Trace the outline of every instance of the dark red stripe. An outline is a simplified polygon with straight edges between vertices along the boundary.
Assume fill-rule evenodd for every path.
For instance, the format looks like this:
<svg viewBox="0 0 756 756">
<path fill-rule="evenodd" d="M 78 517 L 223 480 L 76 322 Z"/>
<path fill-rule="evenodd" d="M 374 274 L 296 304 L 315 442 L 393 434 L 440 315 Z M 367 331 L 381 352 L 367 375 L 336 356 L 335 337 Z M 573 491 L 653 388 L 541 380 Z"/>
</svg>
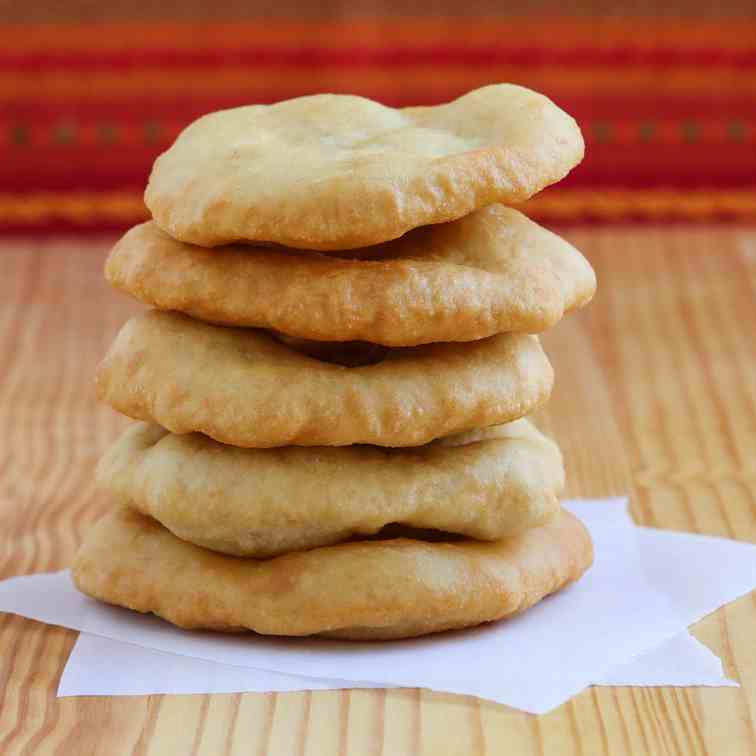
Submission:
<svg viewBox="0 0 756 756">
<path fill-rule="evenodd" d="M 753 186 L 756 182 L 756 153 L 751 146 L 731 145 L 717 145 L 717 149 L 711 149 L 704 145 L 662 145 L 654 146 L 639 144 L 623 145 L 595 144 L 588 147 L 585 160 L 565 179 L 564 186 L 610 186 L 620 184 L 633 188 L 660 185 L 667 185 L 685 188 L 707 185 L 722 188 L 733 186 Z"/>
<path fill-rule="evenodd" d="M 623 187 L 634 189 L 669 188 L 689 190 L 707 187 L 720 190 L 731 189 L 747 189 L 756 188 L 756 164 L 752 164 L 742 170 L 713 174 L 703 171 L 686 173 L 676 172 L 671 169 L 656 169 L 650 165 L 631 173 L 623 172 L 620 177 L 615 167 L 608 165 L 586 166 L 578 169 L 560 183 L 558 187 L 592 189 L 609 189 L 617 187 L 620 182 Z"/>
<path fill-rule="evenodd" d="M 303 47 L 277 48 L 254 45 L 248 48 L 192 50 L 143 50 L 136 55 L 131 51 L 58 52 L 54 51 L 29 53 L 13 51 L 0 53 L 0 66 L 20 69 L 54 67 L 89 70 L 93 67 L 128 70 L 135 67 L 156 66 L 170 67 L 236 65 L 303 67 L 333 66 L 346 67 L 400 67 L 423 64 L 480 67 L 505 64 L 533 66 L 550 65 L 599 66 L 645 65 L 664 66 L 674 65 L 739 67 L 756 65 L 756 39 L 752 48 L 742 49 L 711 48 L 691 49 L 644 49 L 631 46 L 606 49 L 592 48 L 556 49 L 546 46 L 518 46 L 517 42 L 504 41 L 497 45 L 476 46 L 438 45 L 414 48 L 385 46 L 373 47 L 360 46 L 329 49 L 307 46 L 303 37 Z"/>
<path fill-rule="evenodd" d="M 61 154 L 46 154 L 49 160 L 27 161 L 14 161 L 3 158 L 3 163 L 7 168 L 0 178 L 0 192 L 67 191 L 111 191 L 122 186 L 130 187 L 137 192 L 143 192 L 153 163 L 159 152 L 122 152 L 118 160 L 106 160 L 102 150 L 100 158 L 91 153 L 87 156 L 73 152 L 68 156 Z"/>
</svg>

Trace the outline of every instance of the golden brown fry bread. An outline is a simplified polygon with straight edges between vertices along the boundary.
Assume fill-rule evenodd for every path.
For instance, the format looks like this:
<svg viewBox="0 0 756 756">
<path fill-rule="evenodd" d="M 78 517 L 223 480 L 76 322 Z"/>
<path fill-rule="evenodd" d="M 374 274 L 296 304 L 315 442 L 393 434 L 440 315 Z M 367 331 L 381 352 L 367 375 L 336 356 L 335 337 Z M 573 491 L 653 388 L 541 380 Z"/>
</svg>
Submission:
<svg viewBox="0 0 756 756">
<path fill-rule="evenodd" d="M 210 250 L 176 241 L 150 222 L 131 229 L 113 249 L 106 266 L 106 277 L 115 287 L 161 309 L 178 310 L 207 321 L 231 325 L 270 328 L 292 336 L 325 341 L 361 340 L 392 346 L 408 346 L 439 341 L 468 341 L 507 331 L 539 332 L 555 324 L 567 310 L 587 304 L 595 289 L 595 276 L 588 262 L 571 245 L 514 210 L 496 204 L 453 222 L 415 229 L 399 239 L 367 250 L 374 259 L 343 259 L 316 254 L 239 245 Z"/>
<path fill-rule="evenodd" d="M 565 510 L 546 525 L 491 544 L 466 540 L 439 544 L 407 539 L 353 542 L 289 554 L 264 561 L 221 555 L 184 542 L 150 518 L 125 508 L 107 514 L 89 533 L 76 558 L 72 573 L 78 589 L 95 598 L 142 612 L 152 612 L 181 627 L 223 630 L 250 630 L 271 635 L 300 635 L 321 634 L 350 639 L 388 639 L 414 636 L 496 620 L 526 609 L 581 576 L 592 563 L 592 543 L 585 527 Z"/>
<path fill-rule="evenodd" d="M 200 434 L 173 435 L 158 426 L 139 423 L 129 428 L 101 460 L 98 470 L 98 484 L 116 501 L 155 518 L 179 538 L 213 550 L 239 556 L 264 557 L 340 542 L 356 535 L 373 535 L 390 523 L 402 523 L 416 528 L 435 529 L 493 541 L 545 523 L 558 511 L 564 476 L 559 448 L 525 420 L 448 438 L 426 446 L 399 450 L 367 446 L 264 449 L 243 449 L 222 445 Z"/>
<path fill-rule="evenodd" d="M 117 410 L 136 419 L 156 422 L 176 434 L 198 431 L 224 443 L 244 447 L 340 445 L 366 443 L 384 446 L 414 446 L 460 431 L 512 421 L 531 412 L 548 398 L 553 382 L 553 372 L 536 336 L 503 334 L 478 341 L 456 344 L 436 344 L 388 351 L 385 359 L 377 364 L 350 368 L 319 361 L 293 350 L 262 331 L 211 326 L 177 313 L 150 311 L 125 323 L 97 372 L 98 396 Z"/>
<path fill-rule="evenodd" d="M 206 247 L 242 240 L 264 241 L 313 250 L 338 250 L 365 246 L 393 239 L 418 226 L 453 220 L 492 203 L 522 201 L 565 176 L 583 157 L 584 143 L 576 122 L 544 96 L 516 85 L 502 84 L 483 87 L 442 106 L 393 109 L 362 97 L 326 94 L 298 98 L 271 105 L 255 105 L 212 113 L 191 124 L 155 163 L 144 198 L 157 224 L 174 238 Z"/>
</svg>

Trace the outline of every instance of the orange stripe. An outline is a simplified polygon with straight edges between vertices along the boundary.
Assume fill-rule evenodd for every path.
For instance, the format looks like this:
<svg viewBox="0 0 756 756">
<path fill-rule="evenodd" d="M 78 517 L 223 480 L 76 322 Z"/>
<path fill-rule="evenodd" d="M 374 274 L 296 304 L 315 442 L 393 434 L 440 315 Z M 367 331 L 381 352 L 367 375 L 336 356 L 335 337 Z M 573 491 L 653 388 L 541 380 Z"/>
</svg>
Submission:
<svg viewBox="0 0 756 756">
<path fill-rule="evenodd" d="M 745 219 L 756 219 L 756 189 L 686 190 L 657 188 L 636 190 L 630 190 L 603 188 L 599 190 L 582 189 L 550 189 L 530 200 L 522 206 L 525 212 L 535 219 L 555 221 L 576 219 L 589 216 L 608 221 L 621 219 L 633 216 L 647 220 L 671 218 L 693 220 L 703 220 L 725 215 Z"/>
<path fill-rule="evenodd" d="M 745 220 L 756 220 L 756 189 L 702 190 L 653 189 L 633 190 L 604 188 L 600 190 L 582 189 L 552 188 L 521 206 L 533 218 L 551 221 L 564 221 L 593 217 L 608 221 L 637 217 L 647 220 L 676 218 L 682 220 L 704 220 L 724 215 Z M 148 217 L 140 192 L 43 192 L 26 194 L 0 194 L 0 224 L 33 226 L 58 221 L 64 221 L 84 225 L 113 222 L 124 224 L 136 223 Z"/>
<path fill-rule="evenodd" d="M 0 44 L 7 52 L 94 51 L 165 49 L 187 50 L 245 48 L 258 44 L 275 45 L 301 45 L 304 40 L 315 46 L 342 48 L 346 40 L 358 40 L 365 45 L 373 41 L 416 48 L 445 41 L 468 44 L 500 44 L 509 40 L 547 40 L 550 48 L 567 49 L 574 47 L 603 48 L 617 47 L 652 48 L 707 48 L 724 46 L 730 49 L 752 49 L 756 41 L 756 21 L 749 19 L 716 20 L 692 19 L 593 18 L 589 19 L 545 18 L 448 18 L 382 18 L 351 20 L 301 21 L 263 19 L 254 21 L 203 24 L 159 23 L 11 25 L 0 25 Z"/>
<path fill-rule="evenodd" d="M 100 193 L 82 192 L 41 192 L 25 194 L 0 194 L 0 223 L 32 226 L 59 220 L 85 225 L 106 222 L 116 222 L 131 223 L 145 219 L 148 215 L 141 192 L 104 192 Z"/>
<path fill-rule="evenodd" d="M 195 98 L 215 98 L 231 97 L 241 102 L 253 102 L 272 94 L 283 97 L 314 91 L 354 92 L 382 98 L 382 94 L 395 98 L 397 91 L 397 72 L 390 69 L 354 69 L 347 67 L 323 67 L 315 71 L 276 66 L 254 67 L 214 67 L 166 69 L 150 67 L 113 72 L 94 69 L 85 75 L 61 69 L 38 72 L 0 73 L 0 97 L 21 102 L 73 98 L 83 101 L 111 100 L 116 97 L 186 96 L 187 86 Z M 513 81 L 546 93 L 575 94 L 610 94 L 647 89 L 659 96 L 681 93 L 698 96 L 708 89 L 720 94 L 756 94 L 756 79 L 752 71 L 709 66 L 704 69 L 682 66 L 665 68 L 663 74 L 654 66 L 584 67 L 498 65 L 479 70 L 456 66 L 442 67 L 432 64 L 409 65 L 400 72 L 401 88 L 409 93 L 422 92 L 426 100 L 447 97 L 450 92 L 461 92 L 493 82 Z"/>
</svg>

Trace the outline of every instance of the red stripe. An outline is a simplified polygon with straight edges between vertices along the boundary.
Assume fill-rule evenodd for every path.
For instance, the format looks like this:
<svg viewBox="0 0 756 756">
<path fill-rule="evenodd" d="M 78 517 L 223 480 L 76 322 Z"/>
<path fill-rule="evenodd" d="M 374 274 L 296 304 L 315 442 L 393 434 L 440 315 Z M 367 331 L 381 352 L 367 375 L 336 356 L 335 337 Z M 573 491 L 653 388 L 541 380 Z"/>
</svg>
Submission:
<svg viewBox="0 0 756 756">
<path fill-rule="evenodd" d="M 618 171 L 607 164 L 593 167 L 585 166 L 584 170 L 578 170 L 559 183 L 559 187 L 601 189 L 622 188 L 637 189 L 666 188 L 688 190 L 706 187 L 714 189 L 752 189 L 756 183 L 754 179 L 756 165 L 752 165 L 750 169 L 735 173 L 708 174 L 704 172 L 681 175 L 679 173 L 648 170 L 644 173 L 640 172 L 618 175 Z"/>
<path fill-rule="evenodd" d="M 116 158 L 117 153 L 167 149 L 183 128 L 183 123 L 160 121 L 148 131 L 144 124 L 104 119 L 92 121 L 74 120 L 65 114 L 47 124 L 13 120 L 0 122 L 0 155 L 7 153 L 8 158 L 18 157 L 23 160 L 42 160 L 42 153 L 69 155 L 74 151 L 93 151 L 98 159 L 107 162 Z M 698 151 L 703 150 L 715 150 L 721 160 L 726 152 L 737 156 L 737 160 L 753 164 L 756 160 L 749 157 L 756 147 L 756 121 L 738 121 L 736 128 L 726 121 L 697 121 L 691 126 L 679 121 L 667 121 L 654 124 L 651 137 L 642 121 L 597 122 L 583 122 L 586 142 L 590 161 L 596 151 L 614 151 L 641 148 L 641 165 L 656 164 L 658 152 L 662 157 L 671 150 L 685 155 L 687 161 L 698 161 Z M 68 142 L 61 141 L 60 128 L 75 125 L 75 136 Z M 691 128 L 696 130 L 695 141 L 689 141 L 687 135 Z M 607 127 L 611 135 L 609 140 L 602 136 Z"/>
<path fill-rule="evenodd" d="M 699 103 L 697 108 L 689 111 L 660 112 L 645 118 L 643 113 L 633 110 L 625 113 L 604 103 L 587 111 L 579 105 L 568 105 L 567 110 L 575 115 L 583 130 L 586 140 L 591 143 L 601 143 L 603 130 L 610 130 L 609 142 L 613 144 L 644 143 L 649 149 L 668 144 L 686 146 L 686 129 L 692 126 L 698 130 L 697 143 L 745 145 L 756 141 L 756 100 L 748 108 L 724 107 L 711 103 Z M 91 143 L 103 143 L 101 129 L 107 127 L 116 131 L 118 137 L 110 141 L 120 146 L 149 143 L 161 143 L 168 139 L 172 141 L 182 129 L 206 110 L 193 107 L 184 113 L 178 109 L 155 109 L 145 106 L 136 109 L 120 107 L 81 109 L 41 109 L 37 112 L 11 108 L 0 117 L 0 150 L 6 144 L 15 149 L 20 149 L 13 132 L 19 128 L 25 129 L 25 147 L 55 144 L 54 136 L 61 125 L 69 125 L 76 129 L 75 146 Z M 731 133 L 736 128 L 736 137 Z"/>
<path fill-rule="evenodd" d="M 27 242 L 32 237 L 44 238 L 65 236 L 67 234 L 74 234 L 78 237 L 84 235 L 88 237 L 107 236 L 113 241 L 124 233 L 133 223 L 121 223 L 104 221 L 100 219 L 84 220 L 79 223 L 55 219 L 30 225 L 18 223 L 4 223 L 0 220 L 0 235 L 5 239 L 16 237 Z"/>
<path fill-rule="evenodd" d="M 672 148 L 699 158 L 698 151 L 707 147 L 735 151 L 747 162 L 756 141 L 756 97 L 752 102 L 708 101 L 681 103 L 668 100 L 666 109 L 659 108 L 645 117 L 644 109 L 638 103 L 610 102 L 594 102 L 566 103 L 566 109 L 575 115 L 583 129 L 591 157 L 596 149 L 624 149 L 630 145 L 640 145 L 643 151 L 639 157 L 642 164 L 656 162 L 656 153 Z M 38 103 L 33 107 L 10 107 L 0 118 L 0 149 L 21 156 L 44 149 L 70 154 L 72 149 L 105 148 L 108 153 L 139 149 L 165 149 L 185 126 L 203 113 L 212 109 L 207 103 L 195 104 L 180 103 L 171 108 L 134 102 L 126 104 L 109 103 L 104 106 L 84 106 L 73 103 L 63 108 L 50 108 Z M 57 141 L 58 128 L 65 125 L 75 128 L 75 133 L 70 144 L 62 144 Z M 697 139 L 689 144 L 686 140 L 691 123 L 697 131 Z M 103 128 L 113 129 L 109 142 L 103 134 Z M 621 109 L 627 103 L 628 111 Z"/>
<path fill-rule="evenodd" d="M 687 147 L 677 147 L 671 146 L 653 149 L 643 145 L 627 145 L 620 148 L 616 145 L 595 145 L 590 148 L 585 161 L 564 180 L 564 186 L 609 186 L 621 184 L 634 188 L 664 184 L 684 188 L 709 185 L 719 188 L 731 186 L 752 186 L 756 181 L 756 156 L 753 151 L 735 145 L 728 147 L 723 145 L 714 150 L 698 144 Z"/>
<path fill-rule="evenodd" d="M 2 120 L 29 120 L 38 123 L 49 123 L 67 116 L 83 120 L 143 123 L 158 118 L 187 124 L 206 112 L 251 103 L 241 92 L 232 96 L 196 99 L 186 92 L 176 92 L 173 97 L 151 98 L 148 92 L 138 98 L 116 98 L 94 102 L 70 100 L 62 104 L 45 102 L 43 97 L 36 101 L 12 102 L 3 103 Z M 612 121 L 618 118 L 642 121 L 655 121 L 678 118 L 683 119 L 710 118 L 714 116 L 723 119 L 756 120 L 756 95 L 736 96 L 707 91 L 699 96 L 682 96 L 661 98 L 652 93 L 631 93 L 621 96 L 598 96 L 587 93 L 583 96 L 563 96 L 556 90 L 548 93 L 558 104 L 569 112 L 585 127 L 593 120 Z M 381 101 L 398 106 L 417 103 L 432 104 L 453 98 L 460 93 L 454 89 L 429 99 L 428 92 L 400 91 L 390 98 L 381 97 L 381 92 L 376 95 Z M 305 93 L 301 89 L 295 92 L 272 88 L 265 98 L 257 98 L 255 102 L 275 102 Z M 376 94 L 368 91 L 358 92 L 367 96 Z"/>
<path fill-rule="evenodd" d="M 700 96 L 661 97 L 653 93 L 629 93 L 623 96 L 611 97 L 596 96 L 588 93 L 583 97 L 558 97 L 558 104 L 572 114 L 581 125 L 586 126 L 594 120 L 611 121 L 618 119 L 631 119 L 638 122 L 657 122 L 663 120 L 709 118 L 715 117 L 724 120 L 756 120 L 756 96 L 732 96 L 728 94 L 721 95 L 716 92 L 702 92 Z"/>
<path fill-rule="evenodd" d="M 588 159 L 564 180 L 564 187 L 611 187 L 621 184 L 630 188 L 640 188 L 660 185 L 683 188 L 706 186 L 717 188 L 753 186 L 756 181 L 756 158 L 745 156 L 744 151 L 717 150 L 715 155 L 698 161 L 694 149 L 645 151 L 641 148 L 627 148 L 618 156 L 616 147 L 608 146 L 592 150 Z M 126 185 L 141 191 L 146 183 L 153 161 L 161 149 L 105 150 L 94 148 L 90 150 L 42 151 L 32 156 L 7 153 L 0 155 L 5 170 L 0 181 L 0 191 L 67 190 L 107 190 Z"/>
<path fill-rule="evenodd" d="M 269 88 L 257 90 L 253 103 L 243 91 L 231 95 L 222 95 L 215 98 L 204 97 L 199 101 L 191 94 L 191 81 L 187 81 L 187 90 L 177 90 L 170 95 L 151 95 L 147 90 L 137 98 L 114 95 L 114 99 L 84 102 L 68 99 L 63 109 L 57 102 L 45 103 L 43 93 L 37 102 L 16 102 L 12 100 L 2 105 L 4 115 L 12 108 L 30 112 L 38 112 L 49 108 L 70 110 L 74 108 L 120 108 L 126 110 L 146 107 L 157 110 L 173 112 L 178 108 L 192 108 L 196 113 L 201 114 L 221 109 L 251 104 L 272 104 L 284 100 L 323 92 L 323 86 L 315 76 L 311 86 L 286 88 L 273 81 L 269 82 Z M 426 89 L 378 90 L 368 87 L 341 86 L 329 85 L 328 91 L 332 93 L 353 94 L 371 98 L 393 107 L 402 107 L 418 105 L 434 105 L 452 100 L 468 91 L 468 86 L 446 90 L 435 88 L 431 91 Z M 217 75 L 222 78 L 222 70 Z"/>
<path fill-rule="evenodd" d="M 279 48 L 254 45 L 248 48 L 194 50 L 143 50 L 136 57 L 132 51 L 102 52 L 63 52 L 25 53 L 21 51 L 0 52 L 0 65 L 26 69 L 30 68 L 59 67 L 88 70 L 93 67 L 130 69 L 151 66 L 215 66 L 230 63 L 236 65 L 309 67 L 322 66 L 353 67 L 400 67 L 425 64 L 482 67 L 494 64 L 508 64 L 532 66 L 561 64 L 579 66 L 604 65 L 713 66 L 741 67 L 756 65 L 756 43 L 752 49 L 703 48 L 690 50 L 670 49 L 644 49 L 631 46 L 610 49 L 582 48 L 562 50 L 538 46 L 519 46 L 515 43 L 503 42 L 497 45 L 473 46 L 440 45 L 428 48 L 390 47 L 347 47 L 339 49 L 327 49 L 316 47 Z"/>
<path fill-rule="evenodd" d="M 0 180 L 0 192 L 62 191 L 111 190 L 125 186 L 143 193 L 153 163 L 159 151 L 149 152 L 138 152 L 122 151 L 118 160 L 106 159 L 104 150 L 100 150 L 96 155 L 93 150 L 87 155 L 74 151 L 69 154 L 44 154 L 37 161 L 9 160 L 4 157 L 2 163 L 7 169 Z"/>
</svg>

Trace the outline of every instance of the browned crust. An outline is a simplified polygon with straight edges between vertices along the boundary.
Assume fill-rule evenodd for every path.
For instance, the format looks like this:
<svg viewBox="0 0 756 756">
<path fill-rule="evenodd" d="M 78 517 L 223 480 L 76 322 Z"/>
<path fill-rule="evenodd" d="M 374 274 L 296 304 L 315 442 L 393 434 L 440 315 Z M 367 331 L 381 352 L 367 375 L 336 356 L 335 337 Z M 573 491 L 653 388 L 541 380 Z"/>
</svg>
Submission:
<svg viewBox="0 0 756 756">
<path fill-rule="evenodd" d="M 112 285 L 145 303 L 162 309 L 181 311 L 199 319 L 220 324 L 269 328 L 295 337 L 327 341 L 368 341 L 394 347 L 442 341 L 469 341 L 508 331 L 540 332 L 555 324 L 564 313 L 589 301 L 595 289 L 595 277 L 589 264 L 571 245 L 514 210 L 496 204 L 455 222 L 416 229 L 395 241 L 364 250 L 372 259 L 345 259 L 288 250 L 237 245 L 210 249 L 175 241 L 151 222 L 131 229 L 112 250 L 106 266 L 106 276 Z"/>
<path fill-rule="evenodd" d="M 183 628 L 226 630 L 247 629 L 274 635 L 328 634 L 339 638 L 384 639 L 408 637 L 495 620 L 522 611 L 581 576 L 593 562 L 590 535 L 576 517 L 564 511 L 549 524 L 495 543 L 462 542 L 430 543 L 405 539 L 343 544 L 294 553 L 261 562 L 216 554 L 179 540 L 153 520 L 130 510 L 116 510 L 105 516 L 89 533 L 76 558 L 72 573 L 79 589 L 95 598 L 142 612 L 152 612 Z"/>
<path fill-rule="evenodd" d="M 215 327 L 176 313 L 150 311 L 129 321 L 121 330 L 97 372 L 98 396 L 118 411 L 137 419 L 156 422 L 174 433 L 198 431 L 224 443 L 244 447 L 339 445 L 365 443 L 386 446 L 416 446 L 456 432 L 508 422 L 528 414 L 548 399 L 553 381 L 553 371 L 536 337 L 518 334 L 504 334 L 464 344 L 434 344 L 389 352 L 384 362 L 353 369 L 318 361 L 281 344 L 263 331 Z"/>
<path fill-rule="evenodd" d="M 260 558 L 340 542 L 355 536 L 374 534 L 391 523 L 450 532 L 491 541 L 546 523 L 558 510 L 564 475 L 559 448 L 525 419 L 454 437 L 426 446 L 394 450 L 370 446 L 324 447 L 285 447 L 278 449 L 241 449 L 220 444 L 201 434 L 172 435 L 158 426 L 138 423 L 129 428 L 104 456 L 98 468 L 98 484 L 116 502 L 153 517 L 179 538 L 222 553 Z"/>
<path fill-rule="evenodd" d="M 544 96 L 514 85 L 500 84 L 479 88 L 446 105 L 395 110 L 363 98 L 334 95 L 304 97 L 270 106 L 253 106 L 209 114 L 188 127 L 154 165 L 144 199 L 158 225 L 175 238 L 206 247 L 242 240 L 266 241 L 303 249 L 332 250 L 362 247 L 397 238 L 414 227 L 454 220 L 495 202 L 512 203 L 522 201 L 565 176 L 583 157 L 584 143 L 576 122 Z"/>
</svg>

